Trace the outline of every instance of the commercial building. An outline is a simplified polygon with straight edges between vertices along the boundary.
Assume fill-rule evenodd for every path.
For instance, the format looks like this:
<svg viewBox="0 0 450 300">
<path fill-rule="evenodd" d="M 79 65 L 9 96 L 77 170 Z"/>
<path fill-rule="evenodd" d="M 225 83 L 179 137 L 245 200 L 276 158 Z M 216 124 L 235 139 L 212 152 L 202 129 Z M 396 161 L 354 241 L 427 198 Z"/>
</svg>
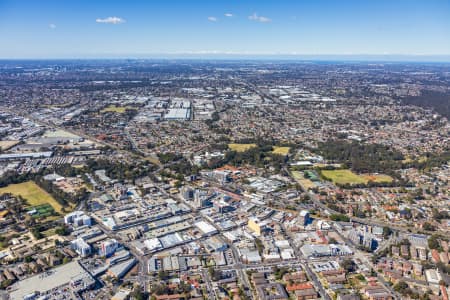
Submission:
<svg viewBox="0 0 450 300">
<path fill-rule="evenodd" d="M 101 245 L 99 253 L 102 256 L 107 257 L 111 256 L 115 252 L 118 247 L 119 244 L 118 244 L 117 240 L 113 239 L 111 239 L 101 243 Z"/>
<path fill-rule="evenodd" d="M 109 269 L 107 273 L 111 276 L 119 279 L 123 277 L 127 272 L 131 270 L 132 267 L 136 264 L 137 260 L 134 258 L 132 258 L 116 265 L 115 265 Z"/>
<path fill-rule="evenodd" d="M 77 252 L 81 257 L 86 257 L 90 255 L 91 255 L 92 251 L 91 250 L 91 246 L 87 243 L 81 238 L 79 238 L 71 242 L 71 248 Z"/>
<path fill-rule="evenodd" d="M 300 225 L 305 226 L 307 225 L 310 219 L 310 215 L 308 211 L 307 210 L 303 210 L 299 213 L 298 217 L 298 221 Z"/>
<path fill-rule="evenodd" d="M 352 255 L 353 251 L 347 246 L 343 245 L 333 245 L 335 244 L 326 245 L 304 244 L 300 249 L 300 250 L 305 257 L 314 257 L 335 256 L 339 256 Z"/>
<path fill-rule="evenodd" d="M 248 221 L 248 228 L 256 234 L 254 235 L 260 236 L 264 231 L 268 229 L 267 222 L 259 220 L 259 219 L 255 217 L 251 217 Z"/>
<path fill-rule="evenodd" d="M 191 113 L 191 109 L 189 108 L 171 108 L 173 109 L 169 109 L 167 113 L 164 115 L 164 119 L 169 121 L 170 120 L 178 120 L 182 121 L 189 120 L 190 118 Z"/>
<path fill-rule="evenodd" d="M 74 212 L 67 214 L 64 218 L 65 225 L 66 224 L 70 224 L 74 226 L 74 227 L 85 226 L 90 226 L 92 225 L 92 221 L 90 216 L 86 215 L 83 211 L 74 211 Z"/>
<path fill-rule="evenodd" d="M 73 261 L 53 269 L 47 272 L 35 275 L 18 282 L 11 287 L 10 294 L 10 299 L 14 300 L 18 299 L 22 300 L 28 295 L 37 294 L 38 291 L 41 294 L 45 293 L 59 287 L 67 285 L 74 291 L 77 292 L 91 288 L 95 283 L 94 279 L 80 266 L 78 262 Z"/>
<path fill-rule="evenodd" d="M 218 232 L 216 228 L 210 224 L 204 221 L 198 221 L 200 222 L 196 222 L 195 225 L 205 236 L 216 234 Z"/>
</svg>

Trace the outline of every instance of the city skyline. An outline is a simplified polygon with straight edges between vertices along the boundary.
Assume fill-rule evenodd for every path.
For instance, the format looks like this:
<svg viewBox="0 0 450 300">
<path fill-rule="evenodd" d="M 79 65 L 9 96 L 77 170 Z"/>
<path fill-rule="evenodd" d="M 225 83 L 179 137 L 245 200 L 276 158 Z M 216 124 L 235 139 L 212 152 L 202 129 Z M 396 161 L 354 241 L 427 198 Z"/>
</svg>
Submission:
<svg viewBox="0 0 450 300">
<path fill-rule="evenodd" d="M 37 3 L 30 1 L 0 1 L 0 37 L 4 41 L 0 53 L 0 59 L 61 58 L 175 58 L 182 57 L 205 58 L 261 58 L 336 59 L 436 61 L 450 61 L 450 20 L 450 3 L 446 1 L 377 1 L 372 3 L 357 1 L 286 1 L 282 3 L 271 1 L 189 1 L 154 1 L 143 3 L 136 1 L 111 1 L 106 4 L 96 1 L 61 2 L 44 0 Z"/>
</svg>

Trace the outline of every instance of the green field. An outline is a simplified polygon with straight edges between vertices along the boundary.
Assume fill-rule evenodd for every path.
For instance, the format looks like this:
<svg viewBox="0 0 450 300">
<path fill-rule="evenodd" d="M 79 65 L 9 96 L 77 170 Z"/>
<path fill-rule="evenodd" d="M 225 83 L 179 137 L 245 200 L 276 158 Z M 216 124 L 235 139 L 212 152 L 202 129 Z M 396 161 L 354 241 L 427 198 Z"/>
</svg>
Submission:
<svg viewBox="0 0 450 300">
<path fill-rule="evenodd" d="M 22 183 L 18 184 L 12 184 L 0 189 L 0 194 L 7 193 L 11 193 L 12 195 L 19 196 L 19 195 L 26 200 L 28 205 L 32 207 L 39 206 L 46 204 L 50 205 L 55 210 L 60 213 L 62 208 L 61 204 L 58 203 L 52 196 L 42 189 L 35 183 L 32 181 Z"/>
<path fill-rule="evenodd" d="M 127 109 L 135 109 L 135 108 L 128 106 L 121 107 L 119 106 L 111 105 L 100 111 L 103 113 L 110 112 L 121 113 L 119 114 L 125 113 Z"/>
<path fill-rule="evenodd" d="M 291 173 L 294 178 L 295 179 L 297 180 L 305 178 L 303 176 L 303 173 L 299 171 L 291 171 Z"/>
<path fill-rule="evenodd" d="M 331 181 L 336 184 L 366 184 L 370 181 L 381 183 L 382 182 L 392 182 L 393 178 L 387 175 L 381 174 L 366 174 L 360 175 L 353 173 L 351 170 L 345 169 L 341 170 L 322 170 L 321 172 L 323 177 Z"/>
<path fill-rule="evenodd" d="M 369 181 L 364 178 L 354 173 L 350 170 L 345 169 L 343 170 L 322 170 L 321 172 L 324 177 L 329 180 L 336 184 L 365 184 Z"/>
<path fill-rule="evenodd" d="M 232 143 L 227 146 L 232 150 L 238 152 L 244 152 L 254 147 L 256 147 L 256 144 L 252 143 L 253 144 L 242 144 Z"/>
<path fill-rule="evenodd" d="M 290 150 L 290 147 L 276 146 L 274 146 L 273 149 L 272 153 L 275 154 L 284 155 L 288 155 Z"/>
<path fill-rule="evenodd" d="M 291 173 L 294 178 L 303 188 L 307 189 L 307 190 L 315 187 L 315 184 L 309 179 L 304 178 L 303 172 L 297 171 L 291 171 Z"/>
<path fill-rule="evenodd" d="M 52 228 L 50 229 L 49 229 L 45 231 L 40 232 L 44 235 L 44 237 L 48 237 L 52 236 L 56 234 L 56 228 Z"/>
</svg>

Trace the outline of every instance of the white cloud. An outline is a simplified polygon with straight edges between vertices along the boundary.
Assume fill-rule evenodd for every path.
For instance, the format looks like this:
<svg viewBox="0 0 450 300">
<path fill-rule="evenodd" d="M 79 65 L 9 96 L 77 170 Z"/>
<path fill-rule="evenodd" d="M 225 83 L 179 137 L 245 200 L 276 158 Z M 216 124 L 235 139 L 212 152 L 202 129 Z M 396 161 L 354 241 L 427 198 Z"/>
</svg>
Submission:
<svg viewBox="0 0 450 300">
<path fill-rule="evenodd" d="M 257 13 L 254 13 L 248 17 L 249 20 L 263 23 L 268 23 L 272 21 L 270 18 L 262 16 L 258 16 Z"/>
<path fill-rule="evenodd" d="M 53 23 L 51 23 L 48 25 L 50 29 L 56 29 L 56 25 Z"/>
<path fill-rule="evenodd" d="M 113 16 L 114 17 L 101 18 L 97 18 L 96 21 L 98 23 L 115 24 L 121 24 L 126 22 L 126 20 L 122 18 Z"/>
<path fill-rule="evenodd" d="M 212 22 L 216 22 L 219 20 L 215 17 L 211 16 L 207 18 L 207 19 Z"/>
<path fill-rule="evenodd" d="M 225 13 L 224 16 L 227 17 L 232 17 L 235 16 L 231 13 Z"/>
</svg>

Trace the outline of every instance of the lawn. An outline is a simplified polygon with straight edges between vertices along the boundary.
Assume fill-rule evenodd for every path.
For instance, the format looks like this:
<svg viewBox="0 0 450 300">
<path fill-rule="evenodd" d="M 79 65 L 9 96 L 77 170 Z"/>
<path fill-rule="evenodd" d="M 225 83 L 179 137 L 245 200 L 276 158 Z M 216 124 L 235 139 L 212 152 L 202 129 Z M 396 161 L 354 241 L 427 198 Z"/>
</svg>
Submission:
<svg viewBox="0 0 450 300">
<path fill-rule="evenodd" d="M 294 178 L 295 179 L 297 180 L 305 178 L 303 176 L 303 173 L 298 171 L 291 171 L 291 173 Z"/>
<path fill-rule="evenodd" d="M 48 237 L 52 236 L 56 234 L 56 228 L 50 228 L 50 229 L 40 232 L 45 236 L 43 237 Z"/>
<path fill-rule="evenodd" d="M 244 152 L 254 147 L 256 147 L 256 144 L 252 143 L 253 144 L 240 144 L 232 143 L 227 146 L 232 150 L 238 152 Z"/>
<path fill-rule="evenodd" d="M 111 105 L 100 111 L 103 113 L 110 112 L 121 113 L 119 114 L 125 113 L 127 109 L 135 109 L 135 108 L 128 106 L 121 107 L 119 106 Z"/>
<path fill-rule="evenodd" d="M 148 156 L 144 158 L 145 160 L 149 161 L 154 164 L 157 165 L 161 165 L 161 163 L 156 155 L 152 155 L 154 156 Z"/>
<path fill-rule="evenodd" d="M 336 184 L 364 184 L 368 182 L 368 180 L 363 177 L 358 175 L 347 169 L 342 169 L 344 170 L 322 170 L 321 172 L 324 177 L 329 180 Z"/>
<path fill-rule="evenodd" d="M 291 171 L 291 173 L 295 180 L 304 188 L 308 190 L 313 188 L 316 186 L 311 180 L 304 178 L 303 173 L 304 172 L 295 171 Z"/>
<path fill-rule="evenodd" d="M 272 153 L 275 154 L 284 155 L 288 155 L 290 150 L 290 147 L 274 146 L 273 149 Z"/>
<path fill-rule="evenodd" d="M 364 174 L 360 175 L 353 173 L 351 170 L 345 169 L 341 170 L 322 170 L 321 172 L 324 177 L 329 180 L 336 184 L 366 184 L 370 181 L 379 183 L 386 182 L 391 182 L 394 180 L 391 176 L 383 174 Z"/>
<path fill-rule="evenodd" d="M 32 181 L 28 181 L 23 183 L 17 184 L 12 184 L 0 189 L 0 194 L 6 193 L 10 193 L 17 196 L 19 195 L 24 198 L 27 202 L 29 206 L 39 206 L 44 204 L 48 204 L 52 206 L 56 211 L 60 213 L 62 208 L 61 204 L 58 203 L 52 196 L 42 189 L 35 183 Z"/>
</svg>

